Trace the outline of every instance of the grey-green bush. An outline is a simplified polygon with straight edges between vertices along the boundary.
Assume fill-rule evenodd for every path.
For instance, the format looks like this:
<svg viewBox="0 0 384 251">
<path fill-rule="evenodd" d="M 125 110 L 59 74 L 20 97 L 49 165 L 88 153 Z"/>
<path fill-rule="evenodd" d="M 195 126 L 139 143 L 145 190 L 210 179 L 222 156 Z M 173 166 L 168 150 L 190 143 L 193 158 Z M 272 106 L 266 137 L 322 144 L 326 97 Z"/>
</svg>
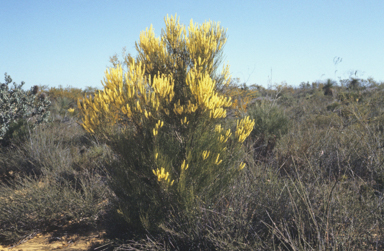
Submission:
<svg viewBox="0 0 384 251">
<path fill-rule="evenodd" d="M 47 121 L 50 112 L 46 110 L 50 104 L 50 102 L 47 98 L 46 94 L 42 93 L 39 93 L 39 86 L 33 86 L 30 91 L 23 90 L 22 87 L 25 83 L 23 82 L 19 85 L 13 82 L 13 86 L 9 86 L 12 81 L 11 77 L 5 73 L 5 83 L 0 83 L 0 141 L 4 140 L 10 127 L 22 119 L 27 119 L 28 122 L 33 120 L 33 124 Z"/>
</svg>

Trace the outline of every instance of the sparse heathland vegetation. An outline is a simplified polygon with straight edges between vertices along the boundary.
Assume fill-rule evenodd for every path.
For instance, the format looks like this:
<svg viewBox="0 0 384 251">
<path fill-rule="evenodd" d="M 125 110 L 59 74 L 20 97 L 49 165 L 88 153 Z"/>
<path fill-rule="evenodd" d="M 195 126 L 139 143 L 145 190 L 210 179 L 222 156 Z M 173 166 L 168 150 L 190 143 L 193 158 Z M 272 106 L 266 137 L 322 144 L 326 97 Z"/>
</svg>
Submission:
<svg viewBox="0 0 384 251">
<path fill-rule="evenodd" d="M 166 19 L 166 27 L 160 38 L 155 38 L 152 28 L 143 32 L 137 44 L 138 57 L 129 56 L 121 60 L 111 57 L 112 68 L 106 71 L 103 90 L 42 87 L 23 92 L 29 99 L 16 98 L 7 106 L 7 99 L 2 99 L 0 107 L 15 107 L 13 111 L 1 110 L 2 114 L 8 112 L 0 147 L 0 245 L 14 245 L 34 235 L 62 229 L 91 227 L 102 233 L 103 244 L 92 246 L 89 250 L 162 250 L 384 250 L 384 84 L 370 79 L 353 78 L 336 81 L 328 80 L 323 83 L 303 83 L 298 87 L 278 85 L 269 88 L 253 85 L 246 85 L 230 79 L 227 68 L 219 69 L 221 52 L 226 40 L 225 31 L 213 22 L 190 26 L 188 35 L 184 26 L 172 17 Z M 2 85 L 2 97 L 13 97 L 12 91 Z M 15 113 L 28 100 L 29 112 Z M 44 123 L 37 123 L 38 119 L 31 119 L 32 115 L 44 116 Z M 16 85 L 21 98 L 23 91 Z"/>
</svg>

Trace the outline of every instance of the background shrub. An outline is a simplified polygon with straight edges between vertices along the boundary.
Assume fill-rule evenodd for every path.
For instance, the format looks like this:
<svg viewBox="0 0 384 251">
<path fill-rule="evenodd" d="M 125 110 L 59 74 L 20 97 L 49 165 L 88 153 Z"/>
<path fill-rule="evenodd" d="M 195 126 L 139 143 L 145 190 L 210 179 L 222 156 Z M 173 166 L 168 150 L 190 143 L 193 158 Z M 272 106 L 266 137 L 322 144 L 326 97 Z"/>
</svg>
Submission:
<svg viewBox="0 0 384 251">
<path fill-rule="evenodd" d="M 18 128 L 27 121 L 32 121 L 31 125 L 37 123 L 46 122 L 49 116 L 47 109 L 50 103 L 45 93 L 41 93 L 38 86 L 33 86 L 30 91 L 23 91 L 22 86 L 26 83 L 22 82 L 19 86 L 14 82 L 12 88 L 8 85 L 13 82 L 11 77 L 5 73 L 5 83 L 0 83 L 0 140 L 3 145 L 9 144 L 15 130 L 15 128 Z M 12 131 L 8 133 L 10 127 L 12 127 Z M 22 123 L 21 120 L 25 120 Z"/>
<path fill-rule="evenodd" d="M 248 114 L 255 122 L 254 127 L 247 142 L 251 144 L 253 149 L 254 157 L 259 160 L 263 160 L 273 151 L 277 141 L 279 140 L 281 136 L 287 134 L 289 127 L 289 117 L 285 113 L 285 112 L 275 101 L 267 99 L 256 99 L 254 103 L 248 107 Z"/>
</svg>

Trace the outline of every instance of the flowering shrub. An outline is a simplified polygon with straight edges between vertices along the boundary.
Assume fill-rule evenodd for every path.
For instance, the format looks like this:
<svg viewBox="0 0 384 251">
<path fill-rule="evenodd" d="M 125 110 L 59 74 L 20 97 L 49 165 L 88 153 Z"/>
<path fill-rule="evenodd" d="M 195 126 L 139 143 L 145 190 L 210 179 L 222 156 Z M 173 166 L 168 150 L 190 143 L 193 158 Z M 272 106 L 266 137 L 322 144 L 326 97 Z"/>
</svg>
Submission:
<svg viewBox="0 0 384 251">
<path fill-rule="evenodd" d="M 91 97 L 85 97 L 77 103 L 82 113 L 82 125 L 87 132 L 103 135 L 120 155 L 123 162 L 120 166 L 111 168 L 112 184 L 115 193 L 119 199 L 120 209 L 127 221 L 132 223 L 139 218 L 140 224 L 146 228 L 158 225 L 166 214 L 167 208 L 177 206 L 182 209 L 193 208 L 197 199 L 208 204 L 217 192 L 225 188 L 229 180 L 245 166 L 241 161 L 241 145 L 251 132 L 255 123 L 247 117 L 238 121 L 236 129 L 224 128 L 227 109 L 232 106 L 231 99 L 219 93 L 217 89 L 230 83 L 229 67 L 224 65 L 222 72 L 218 70 L 221 52 L 226 40 L 224 29 L 213 22 L 208 22 L 198 25 L 191 21 L 188 29 L 174 17 L 166 17 L 165 21 L 166 27 L 161 36 L 156 38 L 152 27 L 141 33 L 140 38 L 136 45 L 138 56 L 134 58 L 128 54 L 123 63 L 115 61 L 114 66 L 105 72 L 104 89 Z"/>
</svg>

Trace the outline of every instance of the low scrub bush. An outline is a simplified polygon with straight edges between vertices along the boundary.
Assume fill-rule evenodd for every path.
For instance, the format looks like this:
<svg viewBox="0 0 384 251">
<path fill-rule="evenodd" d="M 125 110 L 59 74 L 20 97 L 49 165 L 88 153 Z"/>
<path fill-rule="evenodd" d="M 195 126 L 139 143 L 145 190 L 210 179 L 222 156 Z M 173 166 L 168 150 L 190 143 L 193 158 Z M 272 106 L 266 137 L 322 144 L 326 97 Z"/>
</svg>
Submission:
<svg viewBox="0 0 384 251">
<path fill-rule="evenodd" d="M 254 157 L 259 160 L 265 160 L 267 156 L 271 154 L 274 149 L 276 143 L 282 135 L 285 135 L 288 131 L 290 122 L 288 117 L 283 109 L 272 100 L 260 99 L 253 104 L 249 106 L 248 111 L 249 117 L 255 121 L 254 127 L 247 142 L 251 144 L 253 149 Z"/>
<path fill-rule="evenodd" d="M 13 86 L 9 86 L 12 82 L 12 78 L 5 72 L 5 83 L 0 83 L 0 143 L 4 146 L 9 145 L 14 134 L 20 127 L 31 121 L 30 126 L 47 121 L 49 116 L 49 111 L 46 109 L 50 106 L 50 102 L 45 93 L 40 92 L 38 86 L 32 87 L 30 91 L 23 90 L 22 86 L 26 83 L 22 82 L 19 86 L 14 81 Z"/>
<path fill-rule="evenodd" d="M 235 179 L 231 185 L 231 190 L 221 193 L 215 205 L 198 204 L 198 210 L 194 210 L 192 215 L 181 212 L 172 211 L 172 217 L 160 225 L 163 234 L 153 235 L 148 235 L 145 239 L 133 240 L 121 246 L 116 250 L 131 250 L 135 248 L 143 250 L 251 250 L 367 250 L 382 247 L 383 198 L 361 193 L 361 182 L 360 178 L 325 181 L 315 172 L 310 174 L 310 182 L 302 180 L 299 175 L 291 176 L 283 176 L 277 172 L 272 164 L 251 164 L 249 168 Z"/>
<path fill-rule="evenodd" d="M 12 149 L 0 153 L 0 160 L 2 172 L 2 179 L 0 183 L 0 243 L 13 243 L 31 234 L 41 232 L 51 228 L 58 227 L 69 222 L 85 224 L 95 224 L 98 217 L 108 204 L 109 190 L 106 184 L 106 174 L 102 167 L 102 162 L 108 158 L 108 148 L 95 144 L 91 140 L 86 139 L 83 131 L 80 126 L 73 122 L 72 123 L 52 124 L 42 125 L 30 130 L 30 134 L 26 141 Z M 97 148 L 103 148 L 102 153 L 95 154 L 94 152 L 101 152 Z"/>
</svg>

